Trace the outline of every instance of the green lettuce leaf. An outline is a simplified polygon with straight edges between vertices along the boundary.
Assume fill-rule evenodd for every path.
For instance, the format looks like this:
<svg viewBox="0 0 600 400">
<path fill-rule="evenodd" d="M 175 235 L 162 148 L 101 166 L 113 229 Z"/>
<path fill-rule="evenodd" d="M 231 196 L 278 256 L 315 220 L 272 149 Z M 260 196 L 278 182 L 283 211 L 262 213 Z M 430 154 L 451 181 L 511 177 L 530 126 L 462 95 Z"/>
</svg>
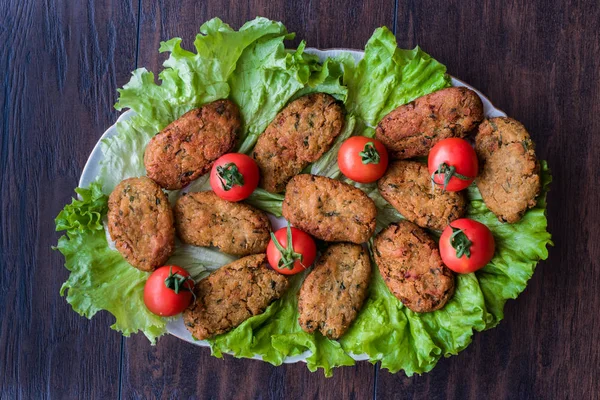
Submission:
<svg viewBox="0 0 600 400">
<path fill-rule="evenodd" d="M 284 195 L 272 193 L 258 187 L 245 201 L 247 203 L 255 207 L 264 211 L 272 214 L 277 217 L 282 217 L 282 211 L 281 209 L 284 197 Z"/>
<path fill-rule="evenodd" d="M 275 365 L 281 365 L 285 358 L 301 354 L 308 350 L 312 351 L 306 358 L 308 368 L 313 372 L 322 367 L 326 376 L 331 376 L 333 367 L 354 365 L 355 361 L 344 351 L 338 342 L 328 339 L 319 334 L 308 334 L 301 329 L 298 322 L 297 294 L 306 273 L 294 276 L 290 280 L 290 287 L 284 296 L 279 300 L 270 305 L 264 313 L 253 317 L 245 321 L 235 329 L 209 341 L 213 355 L 221 357 L 224 352 L 231 352 L 237 357 L 252 357 L 258 354 L 263 360 Z"/>
<path fill-rule="evenodd" d="M 286 37 L 276 37 L 258 42 L 245 51 L 240 59 L 235 72 L 230 79 L 232 100 L 239 106 L 244 124 L 239 140 L 238 152 L 247 153 L 253 148 L 259 136 L 280 110 L 296 92 L 303 88 L 308 81 L 311 73 L 311 65 L 305 62 L 303 55 L 305 46 L 303 41 L 294 53 L 286 52 L 283 42 Z"/>
<path fill-rule="evenodd" d="M 518 223 L 513 224 L 501 223 L 485 206 L 478 191 L 474 194 L 476 187 L 472 188 L 469 192 L 470 203 L 468 208 L 467 217 L 478 221 L 488 226 L 494 235 L 496 243 L 496 254 L 490 263 L 483 269 L 476 272 L 491 317 L 487 324 L 486 328 L 494 327 L 504 318 L 503 310 L 506 300 L 516 298 L 525 288 L 534 271 L 538 261 L 547 259 L 548 255 L 547 245 L 552 245 L 551 235 L 547 230 L 546 207 L 546 195 L 552 179 L 550 171 L 546 161 L 540 161 L 541 168 L 542 194 L 538 197 L 536 206 L 528 211 Z"/>
<path fill-rule="evenodd" d="M 60 292 L 77 313 L 91 319 L 98 311 L 107 310 L 117 319 L 111 328 L 120 331 L 126 337 L 141 330 L 153 344 L 166 330 L 166 320 L 149 312 L 145 306 L 143 299 L 143 288 L 149 274 L 136 269 L 127 263 L 118 252 L 109 248 L 102 224 L 102 215 L 107 211 L 107 198 L 102 192 L 100 183 L 94 181 L 88 189 L 76 189 L 82 200 L 74 200 L 64 208 L 55 220 L 57 231 L 68 231 L 59 240 L 56 248 L 64 255 L 66 262 L 65 266 L 70 272 L 69 278 L 62 286 Z"/>
<path fill-rule="evenodd" d="M 286 52 L 282 41 L 295 37 L 280 23 L 259 17 L 247 23 L 237 32 L 217 18 L 203 24 L 194 42 L 196 53 L 182 49 L 180 37 L 161 43 L 160 52 L 171 52 L 164 64 L 165 68 L 159 75 L 160 84 L 155 83 L 154 74 L 142 68 L 133 72 L 131 80 L 119 92 L 119 100 L 115 106 L 119 111 L 128 108 L 135 112 L 130 118 L 117 124 L 117 135 L 102 140 L 102 148 L 104 157 L 99 178 L 103 183 L 104 192 L 108 193 L 124 178 L 144 175 L 143 155 L 147 143 L 156 133 L 188 111 L 213 101 L 229 97 L 238 104 L 245 125 L 239 141 L 244 152 L 249 151 L 258 136 L 283 105 L 308 82 L 312 71 L 316 68 L 314 60 L 303 56 L 303 45 L 294 53 Z"/>
<path fill-rule="evenodd" d="M 496 216 L 486 208 L 475 188 L 470 189 L 470 204 L 467 217 L 483 222 L 491 229 L 496 241 L 496 254 L 487 266 L 473 274 L 456 275 L 456 293 L 444 308 L 435 312 L 420 314 L 408 310 L 391 294 L 376 269 L 368 299 L 357 319 L 350 329 L 340 341 L 345 351 L 357 354 L 366 353 L 372 362 L 381 361 L 381 366 L 393 372 L 403 370 L 408 375 L 430 371 L 441 357 L 457 354 L 470 343 L 473 332 L 488 329 L 496 325 L 503 317 L 503 308 L 507 299 L 514 299 L 524 290 L 535 269 L 537 262 L 548 257 L 547 245 L 552 244 L 550 235 L 546 230 L 545 199 L 552 178 L 546 162 L 542 161 L 541 174 L 543 189 L 536 206 L 527 212 L 521 221 L 515 224 L 505 224 L 498 222 Z"/>
<path fill-rule="evenodd" d="M 175 252 L 168 260 L 166 265 L 177 265 L 185 268 L 194 280 L 197 281 L 207 276 L 212 271 L 226 264 L 233 262 L 237 257 L 223 253 L 213 248 L 203 247 L 199 247 L 183 243 L 177 240 Z"/>
<path fill-rule="evenodd" d="M 417 47 L 412 50 L 402 50 L 397 47 L 395 35 L 388 29 L 383 27 L 376 29 L 366 46 L 364 57 L 358 64 L 356 68 L 352 68 L 350 63 L 346 62 L 344 81 L 348 88 L 348 110 L 358 116 L 367 126 L 374 127 L 383 117 L 394 109 L 419 97 L 451 85 L 450 77 L 446 73 L 446 67 L 434 59 Z"/>
</svg>

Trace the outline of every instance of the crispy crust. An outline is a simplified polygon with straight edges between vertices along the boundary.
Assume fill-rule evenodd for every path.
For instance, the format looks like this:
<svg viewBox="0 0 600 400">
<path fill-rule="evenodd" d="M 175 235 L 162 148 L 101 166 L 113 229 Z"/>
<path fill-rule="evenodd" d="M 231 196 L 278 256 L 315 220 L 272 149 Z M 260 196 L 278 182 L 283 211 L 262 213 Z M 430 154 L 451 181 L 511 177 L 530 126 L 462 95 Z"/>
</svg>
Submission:
<svg viewBox="0 0 600 400">
<path fill-rule="evenodd" d="M 245 257 L 224 266 L 212 273 L 206 278 L 198 282 L 195 286 L 196 301 L 191 304 L 183 313 L 184 324 L 196 339 L 202 340 L 225 333 L 239 325 L 250 317 L 260 314 L 274 301 L 282 296 L 288 286 L 288 282 L 286 278 L 269 267 L 266 262 L 266 255 L 260 254 Z"/>
<path fill-rule="evenodd" d="M 116 248 L 131 265 L 143 271 L 151 271 L 164 264 L 174 251 L 174 238 L 175 234 L 173 214 L 167 197 L 156 183 L 145 177 L 126 179 L 119 183 L 110 195 L 108 203 L 108 227 L 111 238 L 115 241 Z"/>
<path fill-rule="evenodd" d="M 500 221 L 514 223 L 520 220 L 528 208 L 534 207 L 541 188 L 541 182 L 539 172 L 539 165 L 535 153 L 535 146 L 524 126 L 515 119 L 499 117 L 484 121 L 479 127 L 476 139 L 476 149 L 481 165 L 479 175 L 476 182 L 486 206 L 497 215 Z"/>
<path fill-rule="evenodd" d="M 392 224 L 378 234 L 374 241 L 374 255 L 375 261 L 386 284 L 390 290 L 406 307 L 416 312 L 429 312 L 441 309 L 453 295 L 455 287 L 453 273 L 443 264 L 436 244 L 423 229 L 408 221 L 401 221 L 396 224 Z"/>
<path fill-rule="evenodd" d="M 319 159 L 329 149 L 342 130 L 344 121 L 344 111 L 332 96 L 322 93 L 314 93 L 299 98 L 291 103 L 282 110 L 259 138 L 253 152 L 253 156 L 259 167 L 261 174 L 260 186 L 270 192 L 278 193 L 284 191 L 287 183 L 292 177 L 298 174 L 309 164 Z"/>
<path fill-rule="evenodd" d="M 440 230 L 444 229 L 448 223 L 463 216 L 466 211 L 467 201 L 463 192 L 444 192 L 438 186 L 432 188 L 430 176 L 426 165 L 415 161 L 396 161 L 390 165 L 386 173 L 378 182 L 378 188 L 382 197 L 386 200 L 401 214 L 410 221 L 422 227 Z"/>
<path fill-rule="evenodd" d="M 303 174 L 292 178 L 286 188 L 286 192 L 282 208 L 282 214 L 291 224 L 322 240 L 334 242 L 350 242 L 358 244 L 365 242 L 371 237 L 375 230 L 377 210 L 373 201 L 361 190 L 345 183 L 325 177 Z"/>
<path fill-rule="evenodd" d="M 371 274 L 371 266 L 368 254 L 360 245 L 345 243 L 340 243 L 329 246 L 305 280 L 300 290 L 298 299 L 299 323 L 302 329 L 309 333 L 319 330 L 322 334 L 332 339 L 338 339 L 345 333 L 356 317 L 366 297 Z"/>
<path fill-rule="evenodd" d="M 223 252 L 241 256 L 265 252 L 270 238 L 271 225 L 265 213 L 247 204 L 230 202 L 220 198 L 212 191 L 187 193 L 178 199 L 174 207 L 177 234 L 183 242 L 198 246 L 216 246 Z"/>
<path fill-rule="evenodd" d="M 429 150 L 438 142 L 443 139 L 453 137 L 464 137 L 480 123 L 484 117 L 483 110 L 483 105 L 478 95 L 472 90 L 462 87 L 449 87 L 421 97 L 412 102 L 397 108 L 383 118 L 376 128 L 376 138 L 384 142 L 392 159 L 404 159 L 422 156 L 427 156 Z"/>
<path fill-rule="evenodd" d="M 230 100 L 219 100 L 188 112 L 170 124 L 159 133 L 151 139 L 145 150 L 144 163 L 147 171 L 147 175 L 162 187 L 170 190 L 183 188 L 195 179 L 209 171 L 214 161 L 222 155 L 233 149 L 240 124 L 239 108 Z"/>
</svg>

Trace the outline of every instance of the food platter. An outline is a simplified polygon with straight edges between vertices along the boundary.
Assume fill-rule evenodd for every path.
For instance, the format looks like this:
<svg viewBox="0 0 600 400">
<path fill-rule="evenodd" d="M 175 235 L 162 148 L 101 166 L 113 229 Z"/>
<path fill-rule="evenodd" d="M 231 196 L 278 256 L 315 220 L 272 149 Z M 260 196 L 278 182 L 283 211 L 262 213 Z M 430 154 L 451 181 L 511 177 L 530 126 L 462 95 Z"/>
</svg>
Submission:
<svg viewBox="0 0 600 400">
<path fill-rule="evenodd" d="M 103 155 L 100 144 L 103 139 L 109 138 L 117 134 L 117 123 L 128 120 L 134 115 L 133 111 L 128 110 L 119 117 L 116 123 L 107 129 L 103 134 L 91 153 L 82 172 L 81 178 L 79 184 L 80 187 L 87 187 L 95 180 L 100 171 L 100 164 L 103 159 Z M 185 341 L 202 346 L 208 346 L 208 342 L 195 340 L 184 326 L 182 318 L 180 317 L 169 322 L 167 326 L 167 332 Z M 350 54 L 357 62 L 362 59 L 364 52 L 362 51 L 347 49 L 333 49 L 321 50 L 313 48 L 306 48 L 306 52 L 318 56 L 322 62 L 329 57 L 334 57 L 344 53 Z M 456 78 L 452 77 L 452 86 L 463 86 L 474 90 L 482 100 L 484 108 L 484 113 L 486 117 L 493 117 L 506 116 L 506 114 L 494 106 L 489 99 L 476 89 L 464 82 Z M 305 352 L 295 356 L 286 358 L 283 362 L 288 363 L 292 363 L 300 361 L 306 361 L 306 357 L 310 355 L 310 351 Z M 269 215 L 274 229 L 277 229 L 285 225 L 285 220 Z M 365 354 L 350 354 L 356 360 L 367 360 L 369 357 Z M 261 359 L 261 356 L 255 356 L 254 359 Z"/>
</svg>

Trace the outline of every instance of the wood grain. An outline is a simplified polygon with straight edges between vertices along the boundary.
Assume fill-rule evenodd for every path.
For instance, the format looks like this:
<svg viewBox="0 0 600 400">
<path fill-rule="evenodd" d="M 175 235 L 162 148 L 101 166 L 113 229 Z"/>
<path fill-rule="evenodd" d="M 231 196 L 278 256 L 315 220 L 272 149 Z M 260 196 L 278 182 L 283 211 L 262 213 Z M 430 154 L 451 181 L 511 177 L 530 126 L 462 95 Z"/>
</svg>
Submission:
<svg viewBox="0 0 600 400">
<path fill-rule="evenodd" d="M 509 301 L 505 310 L 506 317 L 499 327 L 475 336 L 471 346 L 457 356 L 441 361 L 431 373 L 413 378 L 381 372 L 378 380 L 377 397 L 382 398 L 508 398 L 570 398 L 597 399 L 600 388 L 597 377 L 600 370 L 600 246 L 595 233 L 600 223 L 600 195 L 597 186 L 599 177 L 600 123 L 597 117 L 600 113 L 600 11 L 592 2 L 561 1 L 453 2 L 420 1 L 399 3 L 397 36 L 400 46 L 411 47 L 418 44 L 447 66 L 450 73 L 472 84 L 488 96 L 494 104 L 525 124 L 536 143 L 539 158 L 548 160 L 554 178 L 549 195 L 548 219 L 555 246 L 551 248 L 549 260 L 541 263 L 524 293 L 515 301 Z"/>
<path fill-rule="evenodd" d="M 376 28 L 384 25 L 392 29 L 393 21 L 394 0 L 382 0 L 352 1 L 342 6 L 338 1 L 330 0 L 309 2 L 292 0 L 276 1 L 271 0 L 200 2 L 189 1 L 171 2 L 144 0 L 142 4 L 139 64 L 153 71 L 158 71 L 167 54 L 158 55 L 159 42 L 175 37 L 183 38 L 182 47 L 193 50 L 193 41 L 202 23 L 217 16 L 237 30 L 247 21 L 260 16 L 283 22 L 289 32 L 297 32 L 296 38 L 288 43 L 287 47 L 295 47 L 301 40 L 305 40 L 308 47 L 327 48 L 335 47 L 362 48 Z"/>
<path fill-rule="evenodd" d="M 32 1 L 0 2 L 0 72 L 1 148 L 0 269 L 0 399 L 65 398 L 114 398 L 118 396 L 121 336 L 109 328 L 113 321 L 105 314 L 98 315 L 91 321 L 77 315 L 58 293 L 67 276 L 62 256 L 50 248 L 57 242 L 53 219 L 71 196 L 88 155 L 105 128 L 115 121 L 117 114 L 112 107 L 116 100 L 114 87 L 124 84 L 134 64 L 136 37 L 137 3 L 111 2 L 100 5 L 50 0 L 44 2 Z"/>
</svg>

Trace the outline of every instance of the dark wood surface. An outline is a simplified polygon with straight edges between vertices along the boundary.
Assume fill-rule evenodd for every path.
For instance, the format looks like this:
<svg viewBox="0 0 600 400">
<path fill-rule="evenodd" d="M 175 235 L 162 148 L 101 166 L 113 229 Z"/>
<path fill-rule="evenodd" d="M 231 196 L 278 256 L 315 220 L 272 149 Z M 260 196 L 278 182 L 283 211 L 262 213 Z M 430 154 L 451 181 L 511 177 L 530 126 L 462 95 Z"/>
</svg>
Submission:
<svg viewBox="0 0 600 400">
<path fill-rule="evenodd" d="M 600 11 L 595 1 L 393 1 L 210 1 L 152 1 L 148 0 L 81 2 L 62 0 L 0 1 L 0 130 L 0 398 L 297 398 L 559 398 L 592 399 L 599 398 L 600 350 L 600 197 Z M 156 71 L 164 58 L 156 53 L 161 40 L 180 35 L 188 48 L 202 21 L 217 16 L 236 27 L 258 15 L 280 20 L 299 35 L 292 45 L 305 38 L 309 46 L 362 48 L 374 29 L 383 24 L 395 30 L 400 47 L 419 45 L 447 66 L 449 72 L 479 88 L 500 108 L 524 123 L 534 138 L 539 156 L 549 161 L 554 178 L 549 198 L 549 227 L 555 242 L 548 261 L 541 263 L 524 294 L 507 304 L 505 320 L 496 329 L 475 335 L 470 347 L 453 358 L 443 359 L 431 373 L 408 378 L 401 373 L 393 375 L 365 362 L 335 371 L 333 379 L 308 371 L 303 363 L 276 367 L 256 361 L 212 358 L 209 351 L 167 336 L 153 348 L 141 335 L 125 339 L 109 328 L 112 318 L 102 312 L 90 321 L 75 314 L 57 292 L 67 276 L 61 255 L 49 248 L 57 241 L 53 219 L 70 197 L 89 153 L 104 130 L 115 121 L 116 88 L 126 82 L 136 65 Z"/>
</svg>

